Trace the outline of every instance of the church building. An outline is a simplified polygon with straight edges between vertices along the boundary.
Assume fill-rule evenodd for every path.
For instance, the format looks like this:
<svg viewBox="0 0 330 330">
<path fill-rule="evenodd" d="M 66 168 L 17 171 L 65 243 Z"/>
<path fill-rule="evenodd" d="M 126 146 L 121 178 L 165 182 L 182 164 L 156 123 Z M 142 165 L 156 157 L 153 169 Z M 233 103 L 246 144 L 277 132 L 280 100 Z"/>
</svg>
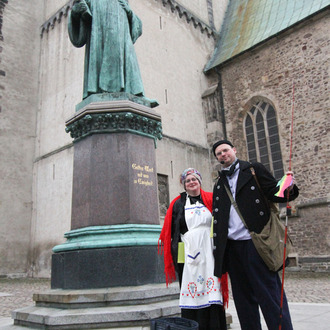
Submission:
<svg viewBox="0 0 330 330">
<path fill-rule="evenodd" d="M 299 197 L 291 203 L 292 213 L 288 221 L 288 230 L 295 247 L 291 257 L 295 270 L 329 271 L 330 255 L 329 187 L 330 183 L 330 115 L 329 80 L 330 69 L 330 0 L 128 0 L 129 5 L 142 22 L 143 32 L 134 45 L 138 60 L 146 97 L 155 100 L 160 104 L 152 109 L 161 118 L 162 132 L 155 146 L 160 228 L 170 201 L 183 190 L 178 178 L 185 168 L 194 167 L 202 173 L 204 190 L 212 191 L 219 166 L 211 150 L 213 143 L 224 138 L 231 140 L 237 149 L 239 159 L 262 162 L 278 180 L 291 168 L 300 191 Z M 53 248 L 66 241 L 64 234 L 70 231 L 71 219 L 74 141 L 66 129 L 66 121 L 73 116 L 83 96 L 84 64 L 85 49 L 73 47 L 68 34 L 68 19 L 74 0 L 0 0 L 0 265 L 0 276 L 50 277 Z M 116 178 L 116 167 L 111 174 Z"/>
</svg>

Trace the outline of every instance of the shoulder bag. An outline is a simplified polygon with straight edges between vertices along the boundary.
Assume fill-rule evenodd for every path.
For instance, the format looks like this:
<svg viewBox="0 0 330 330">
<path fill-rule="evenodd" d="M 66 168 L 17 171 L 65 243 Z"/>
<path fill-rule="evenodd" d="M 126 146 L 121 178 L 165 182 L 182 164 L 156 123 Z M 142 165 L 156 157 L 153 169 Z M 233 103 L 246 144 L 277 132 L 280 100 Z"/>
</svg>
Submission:
<svg viewBox="0 0 330 330">
<path fill-rule="evenodd" d="M 270 209 L 270 219 L 259 234 L 249 230 L 240 211 L 236 202 L 233 197 L 229 188 L 225 185 L 226 191 L 235 209 L 246 228 L 248 229 L 255 247 L 257 251 L 269 269 L 270 270 L 276 272 L 280 270 L 283 266 L 284 246 L 285 227 L 279 217 L 279 207 L 274 203 L 269 201 L 264 197 L 266 204 Z M 289 236 L 287 236 L 285 260 L 288 256 L 288 255 L 292 249 L 292 242 Z M 260 191 L 262 194 L 262 191 L 252 166 L 250 169 L 254 177 Z"/>
</svg>

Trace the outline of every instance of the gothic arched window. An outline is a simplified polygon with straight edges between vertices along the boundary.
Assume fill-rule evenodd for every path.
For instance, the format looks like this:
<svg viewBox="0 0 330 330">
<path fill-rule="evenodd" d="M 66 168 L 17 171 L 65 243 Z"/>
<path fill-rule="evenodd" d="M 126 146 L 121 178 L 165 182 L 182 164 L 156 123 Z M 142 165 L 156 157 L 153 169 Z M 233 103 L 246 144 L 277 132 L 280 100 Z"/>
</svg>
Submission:
<svg viewBox="0 0 330 330">
<path fill-rule="evenodd" d="M 247 144 L 248 158 L 250 162 L 257 161 L 262 163 L 270 171 L 271 171 L 276 179 L 280 179 L 283 175 L 283 167 L 277 123 L 275 111 L 272 105 L 263 101 L 259 101 L 253 105 L 251 109 L 247 112 L 244 124 Z"/>
</svg>

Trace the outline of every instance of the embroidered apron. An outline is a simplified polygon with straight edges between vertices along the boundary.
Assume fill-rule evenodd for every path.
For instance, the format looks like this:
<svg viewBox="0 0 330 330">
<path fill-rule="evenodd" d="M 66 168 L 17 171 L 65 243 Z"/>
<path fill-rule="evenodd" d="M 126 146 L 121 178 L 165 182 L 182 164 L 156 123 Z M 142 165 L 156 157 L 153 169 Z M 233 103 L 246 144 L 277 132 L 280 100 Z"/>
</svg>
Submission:
<svg viewBox="0 0 330 330">
<path fill-rule="evenodd" d="M 191 205 L 189 197 L 187 197 L 185 207 L 185 219 L 187 224 L 188 230 L 184 235 L 181 235 L 181 239 L 184 243 L 185 251 L 185 262 L 183 271 L 179 305 L 182 308 L 195 309 L 208 307 L 212 304 L 222 304 L 222 298 L 219 279 L 213 275 L 214 271 L 213 240 L 210 235 L 212 216 L 209 210 L 202 204 L 198 202 Z"/>
</svg>

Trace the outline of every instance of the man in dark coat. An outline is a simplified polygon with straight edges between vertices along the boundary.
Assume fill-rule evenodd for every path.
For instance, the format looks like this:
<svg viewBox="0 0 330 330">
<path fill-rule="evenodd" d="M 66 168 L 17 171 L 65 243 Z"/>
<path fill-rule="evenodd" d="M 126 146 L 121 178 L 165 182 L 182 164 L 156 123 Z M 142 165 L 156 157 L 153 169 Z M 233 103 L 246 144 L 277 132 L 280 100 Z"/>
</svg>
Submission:
<svg viewBox="0 0 330 330">
<path fill-rule="evenodd" d="M 275 197 L 278 190 L 277 181 L 261 163 L 251 163 L 237 159 L 235 146 L 229 140 L 220 140 L 213 145 L 213 153 L 222 166 L 223 170 L 219 172 L 219 177 L 214 187 L 213 196 L 214 236 L 215 276 L 221 277 L 222 274 L 228 271 L 231 281 L 233 296 L 241 327 L 244 330 L 256 330 L 261 329 L 259 310 L 260 306 L 268 328 L 268 329 L 279 329 L 280 315 L 281 283 L 277 272 L 270 271 L 256 250 L 250 236 L 249 231 L 260 233 L 269 219 L 270 209 L 266 200 L 278 203 L 286 202 L 286 198 Z M 291 319 L 286 298 L 284 294 L 282 317 L 282 330 L 288 330 L 292 329 Z M 233 206 L 225 189 L 225 185 L 229 188 L 247 225 L 247 230 Z M 295 199 L 299 193 L 298 188 L 293 184 L 288 188 L 289 192 L 289 200 Z M 262 191 L 260 191 L 251 170 L 252 165 Z"/>
</svg>

